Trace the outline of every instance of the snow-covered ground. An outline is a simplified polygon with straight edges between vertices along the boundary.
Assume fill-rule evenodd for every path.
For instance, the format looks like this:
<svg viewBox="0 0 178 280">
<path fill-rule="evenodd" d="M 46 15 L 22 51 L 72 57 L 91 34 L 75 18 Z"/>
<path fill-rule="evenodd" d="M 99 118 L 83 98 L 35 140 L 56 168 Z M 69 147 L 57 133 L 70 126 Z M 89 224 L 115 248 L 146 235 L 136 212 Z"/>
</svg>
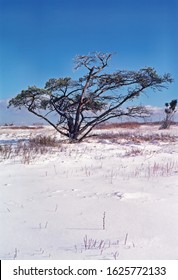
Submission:
<svg viewBox="0 0 178 280">
<path fill-rule="evenodd" d="M 39 129 L 24 129 L 0 128 L 0 147 L 11 146 L 9 156 L 4 155 L 1 147 L 0 166 L 0 259 L 127 259 L 178 259 L 178 126 L 173 126 L 168 130 L 160 131 L 157 126 L 141 126 L 134 129 L 119 128 L 112 130 L 99 130 L 95 132 L 100 135 L 78 144 L 63 143 L 42 154 L 32 151 L 32 154 L 25 153 L 25 160 L 21 150 L 17 154 L 12 153 L 20 139 L 23 143 L 28 143 L 28 139 L 40 135 L 49 135 L 59 137 L 52 128 L 46 127 Z M 161 135 L 160 139 L 156 135 Z M 148 140 L 145 135 L 149 135 Z M 113 137 L 107 136 L 113 134 Z"/>
</svg>

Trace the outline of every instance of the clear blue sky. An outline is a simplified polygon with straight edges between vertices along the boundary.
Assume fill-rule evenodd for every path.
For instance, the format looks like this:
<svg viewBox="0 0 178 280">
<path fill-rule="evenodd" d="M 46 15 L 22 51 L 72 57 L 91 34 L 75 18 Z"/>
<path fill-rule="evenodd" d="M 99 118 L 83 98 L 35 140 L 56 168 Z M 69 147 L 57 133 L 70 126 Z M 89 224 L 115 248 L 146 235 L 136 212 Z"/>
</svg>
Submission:
<svg viewBox="0 0 178 280">
<path fill-rule="evenodd" d="M 0 99 L 10 98 L 14 96 L 24 89 L 31 85 L 42 87 L 49 78 L 64 76 L 73 76 L 73 59 L 76 54 L 86 54 L 92 51 L 114 52 L 115 53 L 111 62 L 111 71 L 121 69 L 135 70 L 147 66 L 154 67 L 160 75 L 166 72 L 171 73 L 175 81 L 170 87 L 161 94 L 152 93 L 149 97 L 145 96 L 139 100 L 146 104 L 161 106 L 170 99 L 177 98 L 178 75 L 178 35 L 177 31 L 178 21 L 178 0 L 0 0 Z"/>
</svg>

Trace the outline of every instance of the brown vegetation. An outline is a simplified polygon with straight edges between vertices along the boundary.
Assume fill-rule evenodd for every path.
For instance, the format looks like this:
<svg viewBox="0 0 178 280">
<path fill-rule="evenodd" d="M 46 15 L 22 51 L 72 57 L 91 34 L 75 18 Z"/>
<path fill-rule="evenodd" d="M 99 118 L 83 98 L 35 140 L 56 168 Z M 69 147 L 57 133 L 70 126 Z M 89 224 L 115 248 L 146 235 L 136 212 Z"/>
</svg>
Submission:
<svg viewBox="0 0 178 280">
<path fill-rule="evenodd" d="M 105 123 L 101 124 L 95 127 L 98 129 L 114 129 L 118 128 L 133 129 L 138 128 L 144 125 L 146 125 L 150 127 L 151 126 L 160 126 L 161 124 L 161 122 L 157 121 L 153 122 L 119 122 Z M 178 122 L 171 122 L 171 125 L 178 125 Z"/>
<path fill-rule="evenodd" d="M 121 132 L 117 133 L 101 133 L 97 135 L 94 136 L 94 138 L 101 140 L 109 140 L 112 142 L 118 142 L 122 140 L 124 140 L 127 142 L 137 143 L 142 142 L 152 142 L 156 141 L 167 142 L 173 142 L 176 140 L 175 137 L 168 134 L 146 134 L 144 135 L 140 134 L 136 134 L 128 132 Z"/>
<path fill-rule="evenodd" d="M 20 126 L 12 125 L 4 125 L 6 126 L 1 126 L 1 129 L 5 129 L 20 130 L 33 130 L 42 129 L 45 127 L 41 126 L 32 126 L 24 125 Z"/>
</svg>

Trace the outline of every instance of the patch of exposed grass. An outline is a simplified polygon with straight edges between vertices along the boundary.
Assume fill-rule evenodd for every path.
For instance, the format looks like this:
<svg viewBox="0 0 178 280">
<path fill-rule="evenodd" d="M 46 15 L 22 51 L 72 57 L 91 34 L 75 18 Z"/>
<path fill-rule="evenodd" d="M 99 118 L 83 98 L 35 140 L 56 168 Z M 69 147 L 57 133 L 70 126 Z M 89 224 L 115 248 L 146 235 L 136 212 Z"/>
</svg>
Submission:
<svg viewBox="0 0 178 280">
<path fill-rule="evenodd" d="M 41 126 L 27 126 L 25 125 L 21 126 L 9 125 L 8 125 L 1 126 L 1 129 L 5 129 L 18 130 L 34 130 L 43 129 L 44 127 L 40 125 Z"/>
<path fill-rule="evenodd" d="M 142 164 L 141 166 L 137 167 L 131 175 L 131 176 L 138 177 L 144 177 L 149 179 L 155 177 L 167 177 L 172 175 L 178 172 L 178 162 L 171 160 L 173 161 L 161 162 L 163 163 L 157 162 L 156 162 L 145 165 Z"/>
<path fill-rule="evenodd" d="M 101 124 L 96 127 L 98 129 L 113 129 L 120 128 L 133 129 L 137 128 L 141 126 L 141 123 L 135 122 L 126 122 L 122 123 L 105 123 Z"/>
<path fill-rule="evenodd" d="M 0 148 L 0 155 L 1 159 L 18 158 L 20 158 L 21 162 L 29 164 L 32 160 L 34 160 L 37 156 L 46 154 L 47 153 L 52 153 L 57 147 L 58 151 L 63 148 L 59 141 L 57 141 L 55 137 L 47 136 L 37 136 L 32 138 L 31 138 L 28 142 L 18 141 L 16 145 L 1 145 Z"/>
<path fill-rule="evenodd" d="M 114 129 L 120 128 L 127 129 L 133 129 L 138 128 L 142 126 L 146 126 L 145 125 L 150 127 L 155 126 L 159 126 L 163 123 L 159 121 L 154 121 L 156 122 L 121 122 L 109 123 L 105 122 L 107 123 L 102 123 L 97 126 L 96 125 L 96 129 L 100 129 L 102 130 L 107 129 L 105 130 Z M 178 125 L 178 122 L 171 121 L 171 125 Z"/>
<path fill-rule="evenodd" d="M 55 137 L 47 136 L 46 136 L 39 135 L 35 137 L 29 139 L 29 144 L 31 147 L 42 146 L 51 147 L 55 147 L 59 145 L 59 143 L 56 139 Z"/>
<path fill-rule="evenodd" d="M 175 142 L 176 140 L 176 138 L 175 137 L 168 134 L 145 134 L 145 135 L 128 132 L 120 132 L 118 133 L 101 133 L 94 137 L 99 140 L 109 140 L 112 142 L 119 142 L 120 140 L 124 140 L 128 142 L 136 143 L 143 142 L 152 142 L 156 141 L 165 142 Z"/>
</svg>

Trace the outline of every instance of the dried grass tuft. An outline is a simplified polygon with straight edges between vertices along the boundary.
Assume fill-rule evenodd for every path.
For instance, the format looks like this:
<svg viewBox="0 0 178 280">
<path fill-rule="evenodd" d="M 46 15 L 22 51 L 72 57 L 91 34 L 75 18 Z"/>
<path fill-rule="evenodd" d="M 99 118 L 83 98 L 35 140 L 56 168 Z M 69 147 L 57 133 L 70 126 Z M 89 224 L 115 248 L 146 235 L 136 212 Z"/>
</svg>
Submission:
<svg viewBox="0 0 178 280">
<path fill-rule="evenodd" d="M 39 136 L 34 137 L 25 142 L 23 141 L 18 141 L 16 145 L 1 145 L 0 148 L 0 155 L 1 159 L 18 158 L 20 158 L 22 163 L 24 163 L 28 164 L 38 156 L 43 155 L 47 153 L 51 153 L 55 150 L 54 149 L 58 151 L 62 150 L 62 144 L 58 141 L 57 141 L 55 137 L 47 136 L 43 136 L 39 135 Z"/>
</svg>

